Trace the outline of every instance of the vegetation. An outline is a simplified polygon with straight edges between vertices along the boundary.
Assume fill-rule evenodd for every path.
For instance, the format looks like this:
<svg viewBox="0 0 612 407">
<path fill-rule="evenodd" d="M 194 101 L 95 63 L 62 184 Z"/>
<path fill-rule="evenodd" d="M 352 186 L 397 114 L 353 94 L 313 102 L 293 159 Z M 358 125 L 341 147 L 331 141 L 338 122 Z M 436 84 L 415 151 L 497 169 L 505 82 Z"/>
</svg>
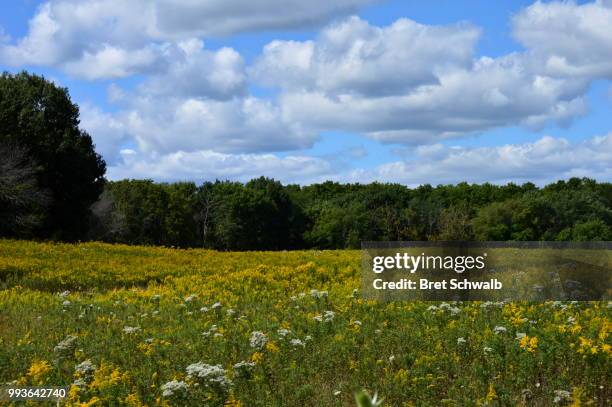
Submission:
<svg viewBox="0 0 612 407">
<path fill-rule="evenodd" d="M 94 205 L 90 239 L 112 242 L 189 247 L 205 247 L 223 250 L 265 250 L 319 248 L 357 248 L 362 240 L 498 240 L 577 240 L 612 240 L 612 184 L 574 178 L 539 188 L 532 184 L 499 186 L 459 184 L 434 187 L 427 185 L 413 189 L 397 184 L 341 184 L 329 182 L 307 186 L 283 185 L 271 179 L 259 178 L 244 184 L 226 181 L 207 182 L 198 187 L 193 183 L 160 184 L 149 180 L 127 180 L 108 183 L 100 201 Z"/>
<path fill-rule="evenodd" d="M 39 76 L 23 72 L 15 75 L 5 73 L 0 76 L 0 163 L 0 213 L 5 214 L 18 212 L 21 220 L 27 219 L 25 229 L 23 222 L 16 222 L 11 226 L 3 222 L 0 231 L 4 236 L 34 236 L 72 240 L 83 237 L 87 230 L 87 220 L 90 205 L 98 199 L 104 184 L 105 164 L 100 155 L 95 152 L 91 137 L 79 127 L 79 108 L 70 99 L 68 91 Z M 25 167 L 26 173 L 20 177 L 12 177 L 7 174 L 21 172 Z M 16 190 L 20 198 L 15 200 Z M 14 154 L 16 149 L 22 154 Z"/>
<path fill-rule="evenodd" d="M 0 382 L 16 385 L 70 385 L 68 405 L 189 406 L 254 406 L 355 405 L 355 393 L 359 405 L 413 406 L 436 405 L 610 405 L 612 376 L 610 332 L 611 303 L 529 303 L 507 302 L 489 303 L 367 302 L 360 299 L 360 251 L 224 252 L 85 243 L 72 245 L 0 240 Z"/>
</svg>

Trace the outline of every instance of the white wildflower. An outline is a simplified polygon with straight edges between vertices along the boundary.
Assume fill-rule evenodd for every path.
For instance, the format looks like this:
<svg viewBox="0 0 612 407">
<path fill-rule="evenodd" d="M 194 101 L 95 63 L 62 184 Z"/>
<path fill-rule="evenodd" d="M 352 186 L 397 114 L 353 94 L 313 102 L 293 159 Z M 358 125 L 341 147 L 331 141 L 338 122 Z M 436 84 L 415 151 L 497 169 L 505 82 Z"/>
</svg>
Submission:
<svg viewBox="0 0 612 407">
<path fill-rule="evenodd" d="M 327 310 L 329 311 L 324 311 L 323 316 L 323 320 L 326 322 L 330 322 L 334 319 L 335 315 L 336 314 L 332 311 Z"/>
<path fill-rule="evenodd" d="M 216 309 L 221 307 L 223 305 L 219 302 L 215 302 L 211 307 L 211 309 Z"/>
<path fill-rule="evenodd" d="M 203 332 L 203 334 L 201 334 L 205 337 L 208 337 L 216 333 L 217 329 L 217 325 L 212 325 L 209 329 L 208 331 Z"/>
<path fill-rule="evenodd" d="M 333 393 L 334 396 L 337 396 L 341 394 L 341 391 L 339 390 L 335 390 Z"/>
<path fill-rule="evenodd" d="M 310 294 L 313 298 L 318 299 L 325 298 L 328 296 L 328 292 L 326 291 L 320 291 L 316 289 L 312 289 L 310 292 Z"/>
<path fill-rule="evenodd" d="M 255 331 L 251 333 L 250 338 L 250 345 L 252 348 L 261 349 L 265 346 L 268 341 L 268 337 L 262 332 L 259 331 Z"/>
<path fill-rule="evenodd" d="M 457 344 L 460 345 L 465 344 L 467 342 L 465 338 L 461 337 L 457 338 Z"/>
<path fill-rule="evenodd" d="M 71 305 L 71 302 L 67 300 L 65 300 L 62 302 L 62 306 L 67 307 Z"/>
<path fill-rule="evenodd" d="M 495 326 L 493 330 L 495 334 L 505 333 L 507 330 L 507 328 L 503 326 Z"/>
<path fill-rule="evenodd" d="M 493 348 L 485 346 L 483 349 L 484 353 L 487 354 L 491 353 L 493 352 Z"/>
<path fill-rule="evenodd" d="M 452 307 L 450 308 L 449 309 L 449 310 L 452 315 L 456 315 L 460 313 L 461 311 L 461 309 L 457 307 Z"/>
<path fill-rule="evenodd" d="M 142 329 L 141 328 L 137 326 L 131 327 L 133 326 L 124 326 L 123 331 L 124 333 L 129 334 L 133 334 L 138 332 Z"/>
<path fill-rule="evenodd" d="M 54 352 L 55 352 L 63 356 L 67 356 L 73 352 L 76 346 L 77 337 L 73 335 L 69 335 L 57 344 L 54 348 Z"/>
<path fill-rule="evenodd" d="M 83 387 L 87 386 L 87 382 L 82 378 L 77 378 L 73 383 L 73 385 L 79 387 Z"/>
<path fill-rule="evenodd" d="M 190 295 L 186 297 L 185 296 L 184 302 L 188 303 L 193 301 L 198 297 L 196 296 L 198 295 L 192 294 Z"/>
<path fill-rule="evenodd" d="M 281 328 L 277 330 L 278 335 L 283 338 L 289 335 L 291 332 L 290 330 L 283 328 Z"/>
<path fill-rule="evenodd" d="M 241 361 L 233 365 L 233 369 L 237 370 L 244 369 L 249 369 L 254 367 L 255 365 L 255 363 L 250 361 Z"/>
<path fill-rule="evenodd" d="M 88 359 L 75 366 L 75 370 L 79 375 L 83 377 L 87 377 L 93 375 L 93 374 L 97 368 L 97 366 L 92 363 L 91 360 Z"/>
<path fill-rule="evenodd" d="M 525 337 L 526 335 L 526 333 L 521 332 L 517 332 L 516 335 L 515 339 L 519 340 Z"/>
<path fill-rule="evenodd" d="M 305 343 L 301 340 L 299 339 L 292 339 L 290 342 L 290 343 L 292 346 L 297 347 L 302 346 L 300 347 L 305 347 Z"/>
<path fill-rule="evenodd" d="M 70 295 L 71 292 L 69 290 L 65 290 L 67 291 L 64 291 L 58 294 L 60 298 L 65 298 L 69 295 Z"/>
<path fill-rule="evenodd" d="M 202 384 L 226 389 L 231 385 L 231 381 L 225 376 L 225 371 L 221 365 L 209 365 L 202 362 L 198 362 L 187 366 L 186 371 L 189 378 L 196 379 Z"/>
<path fill-rule="evenodd" d="M 183 381 L 172 380 L 172 381 L 166 383 L 161 386 L 162 393 L 163 397 L 171 397 L 177 394 L 180 395 L 186 392 L 188 388 L 188 384 Z"/>
<path fill-rule="evenodd" d="M 567 402 L 571 401 L 571 394 L 569 391 L 563 390 L 555 390 L 554 393 L 554 397 L 553 401 L 555 404 L 559 404 L 563 402 Z"/>
</svg>

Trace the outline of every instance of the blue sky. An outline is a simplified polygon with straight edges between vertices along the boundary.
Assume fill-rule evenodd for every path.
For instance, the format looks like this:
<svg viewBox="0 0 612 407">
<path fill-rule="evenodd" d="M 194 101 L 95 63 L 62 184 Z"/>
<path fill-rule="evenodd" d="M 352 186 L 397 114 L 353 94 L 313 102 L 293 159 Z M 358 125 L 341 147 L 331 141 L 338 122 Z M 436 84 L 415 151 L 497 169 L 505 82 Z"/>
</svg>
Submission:
<svg viewBox="0 0 612 407">
<path fill-rule="evenodd" d="M 262 175 L 304 184 L 330 179 L 345 182 L 398 182 L 410 185 L 465 182 L 534 182 L 540 184 L 573 176 L 587 176 L 603 181 L 612 181 L 612 131 L 609 120 L 612 107 L 612 3 L 603 0 L 594 2 L 466 1 L 371 1 L 365 0 L 313 1 L 306 6 L 300 1 L 261 0 L 252 2 L 204 0 L 198 3 L 183 1 L 54 0 L 48 1 L 20 1 L 0 4 L 0 69 L 15 72 L 23 69 L 43 75 L 68 88 L 74 101 L 82 107 L 82 125 L 91 135 L 108 164 L 108 178 L 153 178 L 160 181 L 226 179 L 245 180 Z"/>
</svg>

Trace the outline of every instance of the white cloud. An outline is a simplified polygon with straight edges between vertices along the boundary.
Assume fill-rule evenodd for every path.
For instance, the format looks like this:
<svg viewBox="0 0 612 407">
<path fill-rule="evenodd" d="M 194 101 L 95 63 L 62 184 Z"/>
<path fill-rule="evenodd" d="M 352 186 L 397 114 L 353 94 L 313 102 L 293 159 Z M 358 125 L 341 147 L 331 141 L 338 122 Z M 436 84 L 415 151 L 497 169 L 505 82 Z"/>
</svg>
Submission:
<svg viewBox="0 0 612 407">
<path fill-rule="evenodd" d="M 291 89 L 319 90 L 331 95 L 346 94 L 357 94 L 369 96 L 386 95 L 395 95 L 406 92 L 418 86 L 437 83 L 441 72 L 471 65 L 474 45 L 479 36 L 479 30 L 471 25 L 463 24 L 447 26 L 427 26 L 403 18 L 386 27 L 376 27 L 357 17 L 352 17 L 324 29 L 316 41 L 297 42 L 293 41 L 273 41 L 265 47 L 262 56 L 251 71 L 254 78 L 267 85 L 277 85 Z"/>
<path fill-rule="evenodd" d="M 73 61 L 69 61 L 64 64 L 65 71 L 73 76 L 90 80 L 101 78 L 120 78 L 153 70 L 155 65 L 161 63 L 159 53 L 152 47 L 144 48 L 130 51 L 105 44 L 102 48 L 92 53 L 85 51 L 80 59 Z"/>
<path fill-rule="evenodd" d="M 265 152 L 299 149 L 311 146 L 318 137 L 316 133 L 304 131 L 298 125 L 284 121 L 279 108 L 272 102 L 250 96 L 225 100 L 173 97 L 162 98 L 141 94 L 130 98 L 132 103 L 119 116 L 127 131 L 137 142 L 142 151 L 162 153 L 167 153 L 180 150 L 188 152 L 205 149 L 213 149 L 219 152 Z"/>
<path fill-rule="evenodd" d="M 301 0 L 260 0 L 247 2 L 240 0 L 154 0 L 51 0 L 41 5 L 29 23 L 28 34 L 12 43 L 0 45 L 0 63 L 11 65 L 37 65 L 58 66 L 75 75 L 89 79 L 126 76 L 151 63 L 156 58 L 151 53 L 152 44 L 180 41 L 188 38 L 260 30 L 301 28 L 325 22 L 334 17 L 354 11 L 372 0 L 340 0 L 336 1 L 316 0 L 305 3 Z"/>
<path fill-rule="evenodd" d="M 207 97 L 217 99 L 226 99 L 233 96 L 246 94 L 246 77 L 243 58 L 235 50 L 225 47 L 215 51 L 206 50 L 202 41 L 192 38 L 171 46 L 167 46 L 163 53 L 167 64 L 167 68 L 151 74 L 140 89 L 146 93 L 161 96 Z"/>
<path fill-rule="evenodd" d="M 130 140 L 126 127 L 122 121 L 110 114 L 104 112 L 95 106 L 88 104 L 83 104 L 80 108 L 80 127 L 90 134 L 95 145 L 96 151 L 103 156 L 108 165 L 111 165 L 119 159 L 119 154 L 122 144 Z"/>
<path fill-rule="evenodd" d="M 599 1 L 579 5 L 574 2 L 569 2 L 553 2 L 547 3 L 537 2 L 518 13 L 512 20 L 514 36 L 532 53 L 533 57 L 541 61 L 540 69 L 550 75 L 595 78 L 612 78 L 612 1 Z"/>
<path fill-rule="evenodd" d="M 612 133 L 605 136 L 600 136 L 576 142 L 545 136 L 531 143 L 502 145 L 494 147 L 451 147 L 440 144 L 417 147 L 414 151 L 414 157 L 384 164 L 372 169 L 345 170 L 333 157 L 316 157 L 300 155 L 282 157 L 272 154 L 228 154 L 205 150 L 187 152 L 179 151 L 166 154 L 145 154 L 130 150 L 122 150 L 121 160 L 109 167 L 108 174 L 111 179 L 135 178 L 151 178 L 161 181 L 190 180 L 199 181 L 216 179 L 246 181 L 256 176 L 264 175 L 288 183 L 308 184 L 328 180 L 347 182 L 396 182 L 414 186 L 425 184 L 443 184 L 463 182 L 480 183 L 534 182 L 541 185 L 560 179 L 574 177 L 591 177 L 603 181 L 612 181 Z"/>
<path fill-rule="evenodd" d="M 340 130 L 361 133 L 380 141 L 409 144 L 431 143 L 439 140 L 463 136 L 498 127 L 520 124 L 537 129 L 552 119 L 566 126 L 573 117 L 586 113 L 586 104 L 582 97 L 588 87 L 588 81 L 575 79 L 568 80 L 543 76 L 533 73 L 528 59 L 522 54 L 513 54 L 494 59 L 484 57 L 474 61 L 469 67 L 458 67 L 441 71 L 437 75 L 438 83 L 426 84 L 407 91 L 397 86 L 398 92 L 391 95 L 335 94 L 319 88 L 313 90 L 285 88 L 279 100 L 287 121 L 301 123 L 304 128 L 313 128 L 319 130 Z"/>
<path fill-rule="evenodd" d="M 295 156 L 282 158 L 268 153 L 312 147 L 320 132 L 359 133 L 382 142 L 418 146 L 416 159 L 385 164 L 372 171 L 358 171 L 337 176 L 360 181 L 371 179 L 412 183 L 470 181 L 544 180 L 579 174 L 610 179 L 610 135 L 577 143 L 546 137 L 534 143 L 482 148 L 450 148 L 436 143 L 506 126 L 520 125 L 537 130 L 552 121 L 564 126 L 587 111 L 585 95 L 593 79 L 612 79 L 612 3 L 604 1 L 579 5 L 572 2 L 535 3 L 512 18 L 513 35 L 526 47 L 524 51 L 493 58 L 474 55 L 481 30 L 467 23 L 439 26 L 425 25 L 403 18 L 381 28 L 356 17 L 340 20 L 323 29 L 312 41 L 270 41 L 252 67 L 246 67 L 242 56 L 232 48 L 208 49 L 199 37 L 240 32 L 312 26 L 345 14 L 370 0 L 309 1 L 285 0 L 126 1 L 118 0 L 51 0 L 41 6 L 30 22 L 27 35 L 15 40 L 0 35 L 0 64 L 52 66 L 83 79 L 120 78 L 144 74 L 141 83 L 131 93 L 114 85 L 109 88 L 109 100 L 120 108 L 112 114 L 88 105 L 82 107 L 82 126 L 89 131 L 110 165 L 110 176 L 154 176 L 160 179 L 220 176 L 243 179 L 262 174 L 294 180 L 317 180 L 341 169 L 340 159 Z M 276 88 L 279 97 L 261 98 L 248 94 L 249 85 L 255 84 Z M 119 153 L 126 144 L 136 146 L 137 151 Z"/>
<path fill-rule="evenodd" d="M 546 136 L 532 143 L 503 145 L 494 147 L 449 147 L 439 144 L 417 148 L 414 158 L 384 164 L 372 170 L 357 170 L 344 175 L 343 180 L 366 182 L 380 180 L 403 183 L 414 186 L 426 183 L 435 184 L 457 183 L 464 181 L 475 183 L 489 182 L 498 183 L 516 182 L 520 183 L 529 181 L 541 184 L 570 177 L 590 177 L 603 181 L 612 181 L 612 132 L 606 136 L 600 136 L 577 142 L 571 142 L 565 139 Z"/>
<path fill-rule="evenodd" d="M 304 156 L 293 156 L 281 157 L 271 154 L 227 154 L 206 150 L 187 152 L 179 151 L 162 155 L 156 154 L 146 155 L 137 153 L 131 150 L 123 150 L 122 155 L 122 161 L 108 168 L 108 178 L 113 179 L 119 179 L 131 177 L 142 178 L 152 178 L 159 181 L 192 180 L 196 181 L 220 179 L 227 179 L 241 181 L 247 181 L 256 176 L 265 176 L 277 179 L 285 183 L 308 183 L 325 179 L 333 173 L 332 166 L 328 161 L 319 158 Z"/>
</svg>

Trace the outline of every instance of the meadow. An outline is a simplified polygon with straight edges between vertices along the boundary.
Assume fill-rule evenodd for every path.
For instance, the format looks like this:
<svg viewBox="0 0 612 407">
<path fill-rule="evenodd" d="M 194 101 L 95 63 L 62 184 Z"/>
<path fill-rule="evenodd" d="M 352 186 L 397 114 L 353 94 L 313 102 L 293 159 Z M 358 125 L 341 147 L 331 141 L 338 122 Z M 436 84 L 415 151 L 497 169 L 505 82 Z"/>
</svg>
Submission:
<svg viewBox="0 0 612 407">
<path fill-rule="evenodd" d="M 16 386 L 37 385 L 70 386 L 69 397 L 62 405 L 77 406 L 355 406 L 354 392 L 365 390 L 379 396 L 387 406 L 490 406 L 608 405 L 612 403 L 611 325 L 612 302 L 396 302 L 380 303 L 361 300 L 361 252 L 348 250 L 269 252 L 221 252 L 199 249 L 186 250 L 96 243 L 58 244 L 0 240 L 0 383 Z"/>
</svg>

